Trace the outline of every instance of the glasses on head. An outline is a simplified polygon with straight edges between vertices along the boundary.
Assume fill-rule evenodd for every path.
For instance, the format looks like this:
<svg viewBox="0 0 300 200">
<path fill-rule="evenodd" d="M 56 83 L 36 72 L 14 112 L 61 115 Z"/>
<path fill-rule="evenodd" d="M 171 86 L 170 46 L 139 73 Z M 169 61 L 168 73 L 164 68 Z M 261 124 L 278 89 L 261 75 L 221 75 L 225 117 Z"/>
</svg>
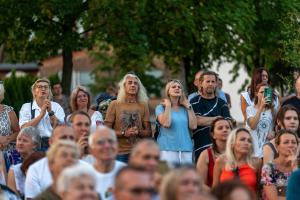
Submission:
<svg viewBox="0 0 300 200">
<path fill-rule="evenodd" d="M 132 188 L 127 190 L 127 191 L 134 195 L 138 196 L 143 194 L 147 194 L 152 196 L 155 195 L 156 192 L 154 188 L 150 187 L 149 188 L 145 187 L 146 188 L 140 187 L 136 187 Z"/>
<path fill-rule="evenodd" d="M 36 88 L 41 89 L 49 89 L 49 86 L 47 85 L 37 85 Z"/>
</svg>

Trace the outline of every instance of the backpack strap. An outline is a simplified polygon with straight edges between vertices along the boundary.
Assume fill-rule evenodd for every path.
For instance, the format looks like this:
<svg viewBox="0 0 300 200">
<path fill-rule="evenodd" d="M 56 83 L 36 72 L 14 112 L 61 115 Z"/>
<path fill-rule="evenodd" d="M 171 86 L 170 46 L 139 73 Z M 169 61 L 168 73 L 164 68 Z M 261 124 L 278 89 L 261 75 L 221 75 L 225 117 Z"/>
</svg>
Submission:
<svg viewBox="0 0 300 200">
<path fill-rule="evenodd" d="M 33 102 L 29 103 L 31 104 L 30 108 L 31 106 L 31 120 L 35 118 L 35 109 L 32 109 Z"/>
</svg>

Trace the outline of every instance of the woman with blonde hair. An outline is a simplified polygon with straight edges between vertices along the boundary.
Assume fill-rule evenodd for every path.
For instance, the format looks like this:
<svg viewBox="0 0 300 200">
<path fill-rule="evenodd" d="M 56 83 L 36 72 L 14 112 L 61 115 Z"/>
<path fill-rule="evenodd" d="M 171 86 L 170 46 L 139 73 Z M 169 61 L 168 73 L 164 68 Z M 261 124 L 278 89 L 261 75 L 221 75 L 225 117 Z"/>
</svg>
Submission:
<svg viewBox="0 0 300 200">
<path fill-rule="evenodd" d="M 182 200 L 189 199 L 189 197 L 193 196 L 193 195 L 201 193 L 203 189 L 202 186 L 202 181 L 198 173 L 197 173 L 195 168 L 191 166 L 183 166 L 183 167 L 175 169 L 171 171 L 167 174 L 164 177 L 160 186 L 160 200 Z"/>
<path fill-rule="evenodd" d="M 252 157 L 253 153 L 253 149 L 252 138 L 248 130 L 244 128 L 238 128 L 240 129 L 233 130 L 228 137 L 227 141 L 226 146 L 225 154 L 216 159 L 216 162 L 214 167 L 213 186 L 214 187 L 220 183 L 227 180 L 231 180 L 236 178 L 240 180 L 251 189 L 256 192 L 258 184 L 260 179 L 261 159 L 256 158 Z"/>
<path fill-rule="evenodd" d="M 93 132 L 96 130 L 97 126 L 103 125 L 103 119 L 102 114 L 98 111 L 92 110 L 91 107 L 91 96 L 90 94 L 85 87 L 81 86 L 77 86 L 72 92 L 71 94 L 70 101 L 72 112 L 80 110 L 86 112 L 90 116 L 91 120 L 91 132 Z"/>
<path fill-rule="evenodd" d="M 160 147 L 161 153 L 161 160 L 167 161 L 169 165 L 185 163 L 192 163 L 192 157 L 193 145 L 190 133 L 190 129 L 194 130 L 197 126 L 197 120 L 194 112 L 184 93 L 182 83 L 178 80 L 172 80 L 167 83 L 165 90 L 165 95 L 166 97 L 161 104 L 156 107 L 155 112 L 157 120 L 160 125 L 157 141 Z"/>
</svg>

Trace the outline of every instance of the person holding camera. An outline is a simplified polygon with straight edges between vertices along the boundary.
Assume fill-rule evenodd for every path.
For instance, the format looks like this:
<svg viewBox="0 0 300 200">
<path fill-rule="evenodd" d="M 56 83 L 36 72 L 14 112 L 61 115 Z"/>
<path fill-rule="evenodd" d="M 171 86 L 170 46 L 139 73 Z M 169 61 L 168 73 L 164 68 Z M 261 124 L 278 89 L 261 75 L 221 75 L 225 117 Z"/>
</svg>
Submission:
<svg viewBox="0 0 300 200">
<path fill-rule="evenodd" d="M 245 122 L 247 122 L 246 127 L 250 129 L 251 136 L 253 137 L 254 156 L 261 158 L 263 155 L 263 146 L 267 140 L 271 140 L 274 136 L 273 134 L 274 120 L 278 109 L 274 105 L 274 101 L 276 97 L 272 92 L 271 89 L 267 83 L 261 83 L 256 86 L 255 94 L 255 98 L 254 105 L 248 106 L 246 110 L 247 117 Z"/>
<path fill-rule="evenodd" d="M 49 139 L 52 133 L 53 128 L 54 128 L 59 124 L 63 124 L 64 122 L 65 114 L 62 107 L 58 103 L 51 101 L 52 95 L 50 88 L 50 81 L 45 78 L 41 78 L 36 81 L 31 87 L 33 97 L 33 101 L 22 105 L 19 115 L 19 124 L 21 128 L 32 126 L 37 128 L 40 132 L 42 139 L 41 150 L 46 151 L 49 146 Z"/>
</svg>

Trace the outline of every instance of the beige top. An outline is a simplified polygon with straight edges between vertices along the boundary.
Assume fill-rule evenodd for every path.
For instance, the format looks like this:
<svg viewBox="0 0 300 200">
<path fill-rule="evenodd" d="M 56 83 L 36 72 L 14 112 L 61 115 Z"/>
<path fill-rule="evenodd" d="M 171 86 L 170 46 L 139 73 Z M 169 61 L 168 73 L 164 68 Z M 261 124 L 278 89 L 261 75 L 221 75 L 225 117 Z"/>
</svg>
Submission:
<svg viewBox="0 0 300 200">
<path fill-rule="evenodd" d="M 112 128 L 117 132 L 119 147 L 119 154 L 125 154 L 129 153 L 134 145 L 142 138 L 147 137 L 151 137 L 152 133 L 151 134 L 150 118 L 149 109 L 147 103 L 127 103 L 117 102 L 117 100 L 113 100 L 110 104 L 108 108 L 105 120 L 105 125 Z M 139 131 L 138 136 L 125 137 L 120 133 L 123 131 L 134 126 L 138 127 Z"/>
</svg>

